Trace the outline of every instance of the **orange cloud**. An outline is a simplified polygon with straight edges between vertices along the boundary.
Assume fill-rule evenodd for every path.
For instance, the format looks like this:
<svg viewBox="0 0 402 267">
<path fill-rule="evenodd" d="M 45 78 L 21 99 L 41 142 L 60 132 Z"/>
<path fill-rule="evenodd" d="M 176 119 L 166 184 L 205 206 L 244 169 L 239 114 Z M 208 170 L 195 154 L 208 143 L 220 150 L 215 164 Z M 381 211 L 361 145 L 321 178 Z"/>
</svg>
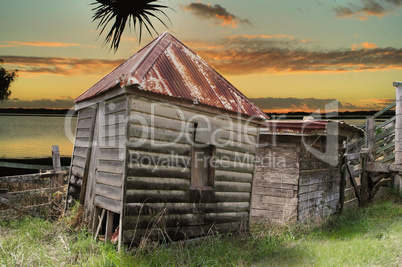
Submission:
<svg viewBox="0 0 402 267">
<path fill-rule="evenodd" d="M 228 25 L 232 27 L 233 28 L 237 28 L 237 26 L 236 22 L 235 22 L 233 17 L 231 16 L 220 15 L 216 14 L 215 16 L 220 20 L 222 21 L 222 24 L 220 25 L 224 26 Z"/>
<path fill-rule="evenodd" d="M 94 47 L 96 46 L 91 46 L 74 43 L 68 43 L 54 42 L 34 41 L 30 42 L 24 41 L 7 41 L 6 44 L 2 45 L 0 43 L 0 47 L 16 47 L 25 46 L 44 47 L 90 47 Z"/>
<path fill-rule="evenodd" d="M 373 103 L 380 105 L 385 105 L 385 106 L 390 104 L 394 102 L 396 100 L 394 99 L 367 99 L 365 100 L 361 100 L 362 102 Z"/>
<path fill-rule="evenodd" d="M 365 49 L 371 49 L 378 48 L 378 46 L 373 43 L 365 42 L 364 42 L 360 44 L 352 44 L 351 46 L 351 50 L 354 51 L 360 48 Z"/>
</svg>

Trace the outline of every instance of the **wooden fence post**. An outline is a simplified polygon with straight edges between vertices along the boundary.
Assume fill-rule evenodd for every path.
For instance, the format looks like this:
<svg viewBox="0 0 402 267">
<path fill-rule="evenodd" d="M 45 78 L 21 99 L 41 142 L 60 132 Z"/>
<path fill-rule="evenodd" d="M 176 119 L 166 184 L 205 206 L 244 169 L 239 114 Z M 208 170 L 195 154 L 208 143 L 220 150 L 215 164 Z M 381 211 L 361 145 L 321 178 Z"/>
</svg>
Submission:
<svg viewBox="0 0 402 267">
<path fill-rule="evenodd" d="M 396 117 L 395 136 L 395 164 L 402 164 L 402 82 L 394 82 L 393 85 L 395 87 L 396 95 L 396 109 L 395 113 Z M 402 190 L 402 175 L 398 173 L 394 176 L 394 185 L 397 189 Z"/>
<path fill-rule="evenodd" d="M 344 146 L 342 159 L 341 176 L 340 184 L 339 199 L 339 203 L 337 213 L 341 214 L 343 211 L 345 195 L 346 181 L 347 169 L 347 165 L 348 161 L 346 153 L 346 145 L 344 141 Z"/>
<path fill-rule="evenodd" d="M 53 145 L 52 147 L 52 151 L 53 171 L 56 174 L 51 179 L 50 187 L 52 188 L 57 187 L 61 187 L 63 184 L 63 174 L 61 170 L 61 161 L 60 157 L 59 146 L 57 145 Z"/>
<path fill-rule="evenodd" d="M 60 172 L 61 170 L 61 162 L 60 157 L 59 146 L 57 145 L 53 145 L 52 148 L 52 154 L 53 164 L 54 172 Z"/>
<path fill-rule="evenodd" d="M 365 135 L 366 140 L 367 154 L 362 154 L 361 161 L 362 168 L 361 183 L 360 198 L 361 196 L 360 203 L 363 207 L 367 204 L 369 197 L 370 193 L 369 182 L 369 174 L 366 170 L 366 166 L 367 162 L 374 162 L 376 157 L 375 142 L 375 117 L 368 117 L 366 121 L 366 137 Z"/>
</svg>

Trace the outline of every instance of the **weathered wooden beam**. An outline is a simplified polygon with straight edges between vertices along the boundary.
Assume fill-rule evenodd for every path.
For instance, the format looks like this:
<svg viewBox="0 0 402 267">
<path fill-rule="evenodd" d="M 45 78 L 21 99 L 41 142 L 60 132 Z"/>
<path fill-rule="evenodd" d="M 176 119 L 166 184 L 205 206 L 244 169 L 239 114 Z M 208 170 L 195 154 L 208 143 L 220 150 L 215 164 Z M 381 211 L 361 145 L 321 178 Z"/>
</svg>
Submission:
<svg viewBox="0 0 402 267">
<path fill-rule="evenodd" d="M 53 168 L 53 166 L 45 165 L 25 164 L 21 163 L 8 162 L 0 161 L 0 167 L 13 168 L 24 169 L 43 170 L 52 170 Z"/>
<path fill-rule="evenodd" d="M 95 233 L 94 240 L 97 240 L 99 233 L 101 229 L 103 220 L 105 215 L 105 211 L 107 210 L 103 209 L 102 208 L 102 212 L 98 222 L 97 228 Z"/>
<path fill-rule="evenodd" d="M 358 152 L 360 153 L 352 153 L 346 154 L 347 157 L 349 161 L 355 160 L 360 158 L 360 154 L 362 153 Z"/>
<path fill-rule="evenodd" d="M 388 144 L 377 149 L 376 152 L 377 153 L 381 153 L 379 152 L 385 151 L 392 148 L 393 149 L 394 149 L 395 143 L 396 142 L 392 142 Z"/>
<path fill-rule="evenodd" d="M 389 128 L 385 130 L 384 130 L 380 133 L 375 136 L 375 142 L 379 142 L 378 141 L 383 139 L 389 136 L 390 136 L 395 133 L 395 130 L 396 126 L 394 125 Z"/>
<path fill-rule="evenodd" d="M 402 172 L 402 164 L 390 164 L 389 166 L 389 170 L 393 172 Z"/>
<path fill-rule="evenodd" d="M 196 203 L 129 203 L 125 204 L 125 216 L 132 216 L 140 214 L 147 215 L 157 214 L 161 212 L 166 209 L 167 214 L 181 214 L 204 213 L 212 213 L 235 212 L 249 212 L 249 202 L 232 202 L 210 203 L 202 203 Z"/>
<path fill-rule="evenodd" d="M 390 164 L 385 163 L 373 162 L 368 162 L 367 161 L 365 170 L 369 172 L 386 172 L 384 173 L 390 172 Z"/>
<path fill-rule="evenodd" d="M 160 216 L 163 223 L 163 227 L 169 228 L 170 227 L 181 227 L 192 226 L 209 225 L 222 223 L 237 222 L 244 222 L 248 221 L 249 213 L 247 212 L 227 212 L 223 213 L 211 213 L 193 214 L 195 213 L 187 214 L 167 214 L 145 215 L 141 215 L 140 220 L 138 220 L 138 216 L 125 216 L 124 221 L 125 221 L 124 226 L 125 230 L 138 228 L 139 229 L 146 229 L 150 227 L 153 223 L 159 221 L 154 219 L 156 219 Z M 160 224 L 155 226 L 161 226 Z"/>
<path fill-rule="evenodd" d="M 392 154 L 388 155 L 381 160 L 380 159 L 380 163 L 387 163 L 389 161 L 393 161 L 395 158 L 395 154 Z"/>
<path fill-rule="evenodd" d="M 39 173 L 37 174 L 30 174 L 24 175 L 8 176 L 0 177 L 0 183 L 13 183 L 17 182 L 28 183 L 49 184 L 49 179 L 45 179 L 43 178 L 48 178 L 55 174 L 47 175 L 46 177 L 42 176 L 44 175 Z"/>
<path fill-rule="evenodd" d="M 353 187 L 355 191 L 356 196 L 358 199 L 360 203 L 361 196 L 360 198 L 360 195 L 359 188 L 355 180 L 355 177 L 351 169 L 351 167 L 348 162 L 347 165 L 347 169 L 349 173 L 349 177 Z"/>
<path fill-rule="evenodd" d="M 392 103 L 383 109 L 374 114 L 373 117 L 376 118 L 383 114 L 387 111 L 395 107 L 397 103 L 396 102 L 396 101 Z"/>
<path fill-rule="evenodd" d="M 375 130 L 381 129 L 383 127 L 389 124 L 394 122 L 396 120 L 396 116 L 394 116 L 389 119 L 381 123 L 375 127 Z"/>
<path fill-rule="evenodd" d="M 51 195 L 55 192 L 59 190 L 62 190 L 62 187 L 56 187 L 54 188 L 45 188 L 28 190 L 24 191 L 9 192 L 7 193 L 8 194 L 2 195 L 2 197 L 10 200 L 14 200 L 21 199 L 28 196 L 38 195 L 42 194 L 43 195 Z"/>
</svg>

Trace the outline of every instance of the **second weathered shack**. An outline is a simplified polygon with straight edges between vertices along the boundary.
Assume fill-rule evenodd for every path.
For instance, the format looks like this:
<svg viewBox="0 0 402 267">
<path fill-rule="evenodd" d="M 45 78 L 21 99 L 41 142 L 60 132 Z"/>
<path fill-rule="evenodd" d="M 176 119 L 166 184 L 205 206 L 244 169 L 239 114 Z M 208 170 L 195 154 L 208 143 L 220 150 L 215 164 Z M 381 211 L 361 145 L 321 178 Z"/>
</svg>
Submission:
<svg viewBox="0 0 402 267">
<path fill-rule="evenodd" d="M 320 217 L 336 211 L 339 199 L 341 176 L 341 159 L 343 141 L 353 138 L 361 137 L 364 133 L 359 129 L 342 122 L 325 120 L 319 121 L 270 121 L 261 129 L 258 156 L 260 160 L 257 167 L 254 189 L 252 217 L 253 221 L 270 220 L 284 222 L 294 220 L 303 220 Z"/>
</svg>

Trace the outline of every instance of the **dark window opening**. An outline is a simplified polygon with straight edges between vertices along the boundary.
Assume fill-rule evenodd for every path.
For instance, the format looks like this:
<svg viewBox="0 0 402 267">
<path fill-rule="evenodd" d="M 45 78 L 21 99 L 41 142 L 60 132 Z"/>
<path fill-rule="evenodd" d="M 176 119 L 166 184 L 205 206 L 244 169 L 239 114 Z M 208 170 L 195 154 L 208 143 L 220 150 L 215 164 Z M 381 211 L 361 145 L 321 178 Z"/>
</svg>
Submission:
<svg viewBox="0 0 402 267">
<path fill-rule="evenodd" d="M 216 147 L 212 145 L 199 142 L 196 141 L 196 138 L 198 123 L 194 123 L 193 136 L 192 158 L 191 167 L 191 187 L 194 189 L 202 189 L 209 190 L 213 188 L 214 184 L 214 159 Z"/>
</svg>

